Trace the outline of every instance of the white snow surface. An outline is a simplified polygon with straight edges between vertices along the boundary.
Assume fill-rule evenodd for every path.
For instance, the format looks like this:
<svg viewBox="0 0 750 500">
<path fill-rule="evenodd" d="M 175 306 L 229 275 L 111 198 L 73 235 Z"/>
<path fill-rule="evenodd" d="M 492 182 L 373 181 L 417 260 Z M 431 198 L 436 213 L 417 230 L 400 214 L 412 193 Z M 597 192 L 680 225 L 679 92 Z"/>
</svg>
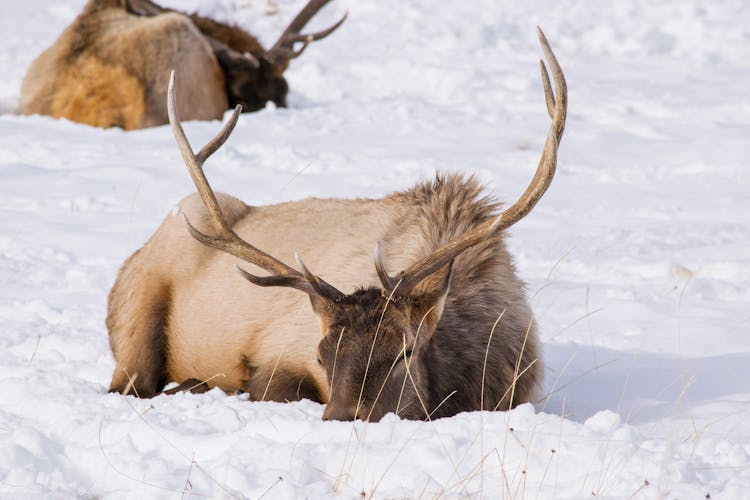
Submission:
<svg viewBox="0 0 750 500">
<path fill-rule="evenodd" d="M 402 421 L 390 414 L 380 423 L 322 422 L 323 406 L 308 401 L 286 404 L 252 402 L 214 390 L 202 395 L 181 394 L 145 400 L 106 393 L 114 365 L 104 324 L 107 294 L 124 259 L 142 245 L 179 200 L 194 190 L 168 126 L 132 132 L 99 129 L 47 117 L 14 115 L 25 69 L 80 11 L 84 0 L 2 0 L 0 63 L 0 419 L 0 497 L 109 498 L 583 498 L 746 498 L 750 489 L 750 75 L 750 9 L 744 0 L 525 1 L 350 0 L 332 2 L 311 24 L 322 28 L 348 9 L 350 17 L 336 34 L 311 46 L 288 70 L 290 107 L 243 115 L 228 143 L 209 160 L 206 169 L 214 187 L 257 205 L 307 197 L 379 197 L 445 170 L 475 173 L 499 199 L 513 201 L 533 175 L 549 123 L 540 82 L 535 25 L 543 27 L 566 73 L 569 89 L 569 114 L 555 181 L 532 214 L 508 231 L 508 241 L 538 320 L 546 373 L 543 399 L 508 412 L 467 413 L 433 422 Z M 237 22 L 270 44 L 302 5 L 303 0 L 172 0 L 167 4 Z M 221 126 L 218 121 L 184 124 L 193 145 L 202 146 Z"/>
</svg>

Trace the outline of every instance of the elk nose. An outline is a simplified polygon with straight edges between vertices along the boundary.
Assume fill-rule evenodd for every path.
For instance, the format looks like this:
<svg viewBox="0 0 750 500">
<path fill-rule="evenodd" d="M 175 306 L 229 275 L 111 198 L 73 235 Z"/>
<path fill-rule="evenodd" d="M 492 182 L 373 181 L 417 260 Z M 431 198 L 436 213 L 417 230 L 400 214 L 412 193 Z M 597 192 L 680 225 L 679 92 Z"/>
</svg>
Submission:
<svg viewBox="0 0 750 500">
<path fill-rule="evenodd" d="M 322 419 L 326 421 L 334 420 L 341 421 L 351 421 L 355 419 L 356 413 L 355 408 L 341 407 L 328 403 L 325 409 L 323 414 Z"/>
</svg>

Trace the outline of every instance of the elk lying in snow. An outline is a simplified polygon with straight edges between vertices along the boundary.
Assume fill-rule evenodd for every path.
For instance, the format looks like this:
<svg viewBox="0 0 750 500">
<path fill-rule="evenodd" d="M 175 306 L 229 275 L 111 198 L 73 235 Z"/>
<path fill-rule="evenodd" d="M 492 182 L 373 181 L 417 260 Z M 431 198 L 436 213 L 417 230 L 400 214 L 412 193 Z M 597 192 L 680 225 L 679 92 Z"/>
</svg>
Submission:
<svg viewBox="0 0 750 500">
<path fill-rule="evenodd" d="M 541 67 L 547 104 L 552 123 L 534 178 L 519 200 L 497 215 L 499 204 L 483 196 L 475 178 L 448 174 L 380 199 L 310 199 L 254 208 L 228 195 L 213 192 L 202 170 L 203 162 L 226 141 L 239 116 L 239 108 L 218 136 L 195 155 L 176 116 L 173 79 L 168 94 L 170 124 L 198 192 L 179 202 L 180 217 L 169 215 L 149 241 L 123 264 L 109 298 L 107 324 L 116 364 L 110 391 L 154 397 L 170 380 L 190 385 L 195 379 L 228 391 L 243 390 L 254 400 L 286 401 L 307 398 L 327 404 L 324 419 L 379 419 L 389 411 L 410 419 L 445 417 L 467 410 L 508 408 L 533 400 L 542 377 L 539 343 L 526 297 L 503 241 L 502 232 L 527 214 L 546 191 L 554 175 L 558 145 L 564 131 L 567 103 L 564 75 L 542 32 L 537 33 L 555 79 L 554 94 L 543 61 Z M 311 272 L 297 256 L 298 271 L 260 249 L 279 255 L 304 254 L 313 268 L 337 285 L 338 289 Z M 236 264 L 242 260 L 269 274 L 261 277 L 239 268 L 241 275 L 256 286 L 242 285 Z M 367 249 L 376 248 L 374 268 L 369 262 Z M 386 269 L 404 269 L 393 276 Z"/>
<path fill-rule="evenodd" d="M 163 8 L 147 0 L 89 0 L 83 11 L 52 45 L 33 62 L 22 83 L 20 114 L 42 114 L 102 127 L 117 127 L 132 129 L 166 124 L 168 120 L 165 104 L 169 72 L 174 67 L 183 85 L 178 105 L 185 119 L 220 119 L 225 111 L 240 104 L 246 112 L 263 108 L 268 100 L 285 107 L 288 86 L 283 74 L 292 58 L 299 56 L 311 41 L 322 39 L 340 26 L 346 16 L 328 29 L 308 35 L 299 33 L 309 21 L 329 0 L 311 0 L 299 13 L 270 50 L 265 50 L 255 37 L 236 26 L 230 26 L 196 14 L 188 15 Z M 296 51 L 295 43 L 303 43 Z"/>
</svg>

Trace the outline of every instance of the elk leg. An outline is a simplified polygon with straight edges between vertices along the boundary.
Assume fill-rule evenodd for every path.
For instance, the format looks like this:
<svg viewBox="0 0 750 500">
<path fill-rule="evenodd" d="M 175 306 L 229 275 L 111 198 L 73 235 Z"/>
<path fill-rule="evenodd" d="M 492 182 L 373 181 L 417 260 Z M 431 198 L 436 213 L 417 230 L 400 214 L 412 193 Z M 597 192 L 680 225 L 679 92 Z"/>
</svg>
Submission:
<svg viewBox="0 0 750 500">
<path fill-rule="evenodd" d="M 194 394 L 201 394 L 206 392 L 211 389 L 207 383 L 203 381 L 193 378 L 191 378 L 184 381 L 177 386 L 168 390 L 162 391 L 162 394 L 173 395 L 180 392 L 187 391 Z"/>
<path fill-rule="evenodd" d="M 323 399 L 320 390 L 317 386 L 313 377 L 305 373 L 299 373 L 298 371 L 286 369 L 281 366 L 275 367 L 267 367 L 253 368 L 249 370 L 252 374 L 247 384 L 246 390 L 250 395 L 251 400 L 260 401 L 290 402 L 305 399 L 323 403 Z"/>
<path fill-rule="evenodd" d="M 142 398 L 154 397 L 168 381 L 166 370 L 166 326 L 169 307 L 169 290 L 165 287 L 144 286 L 130 294 L 120 293 L 119 280 L 110 295 L 110 313 L 107 319 L 107 324 L 110 334 L 110 344 L 116 361 L 116 365 L 109 391 L 135 395 Z"/>
</svg>

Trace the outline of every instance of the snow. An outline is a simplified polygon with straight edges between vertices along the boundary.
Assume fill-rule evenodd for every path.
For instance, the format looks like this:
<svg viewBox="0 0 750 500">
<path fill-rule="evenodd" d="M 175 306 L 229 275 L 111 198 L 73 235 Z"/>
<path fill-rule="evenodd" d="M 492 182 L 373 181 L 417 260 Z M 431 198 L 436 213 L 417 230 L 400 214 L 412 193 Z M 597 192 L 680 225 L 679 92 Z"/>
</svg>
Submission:
<svg viewBox="0 0 750 500">
<path fill-rule="evenodd" d="M 179 496 L 227 498 L 356 498 L 363 497 L 608 498 L 745 498 L 750 488 L 750 252 L 749 116 L 747 48 L 750 43 L 750 11 L 744 1 L 646 0 L 529 2 L 398 0 L 334 2 L 312 24 L 324 27 L 348 8 L 350 17 L 335 35 L 311 48 L 289 68 L 290 107 L 243 115 L 231 139 L 206 165 L 213 186 L 257 205 L 310 196 L 375 197 L 430 177 L 437 168 L 476 173 L 500 199 L 515 200 L 533 174 L 548 126 L 537 66 L 540 52 L 533 27 L 541 25 L 560 59 L 569 84 L 569 115 L 553 186 L 531 215 L 510 230 L 508 240 L 537 317 L 544 346 L 546 399 L 508 412 L 468 413 L 432 422 L 408 422 L 389 416 L 379 423 L 322 422 L 323 406 L 307 401 L 289 404 L 255 403 L 214 390 L 203 395 L 181 394 L 144 400 L 106 393 L 114 365 L 104 325 L 107 293 L 123 260 L 141 245 L 192 186 L 167 126 L 132 132 L 102 130 L 51 118 L 14 116 L 26 67 L 78 13 L 84 0 L 3 2 L 0 97 L 0 460 L 0 497 L 175 498 Z M 270 44 L 300 7 L 303 1 L 171 0 L 168 4 L 241 23 Z M 219 122 L 194 122 L 184 125 L 194 145 L 203 144 L 219 130 Z"/>
</svg>

